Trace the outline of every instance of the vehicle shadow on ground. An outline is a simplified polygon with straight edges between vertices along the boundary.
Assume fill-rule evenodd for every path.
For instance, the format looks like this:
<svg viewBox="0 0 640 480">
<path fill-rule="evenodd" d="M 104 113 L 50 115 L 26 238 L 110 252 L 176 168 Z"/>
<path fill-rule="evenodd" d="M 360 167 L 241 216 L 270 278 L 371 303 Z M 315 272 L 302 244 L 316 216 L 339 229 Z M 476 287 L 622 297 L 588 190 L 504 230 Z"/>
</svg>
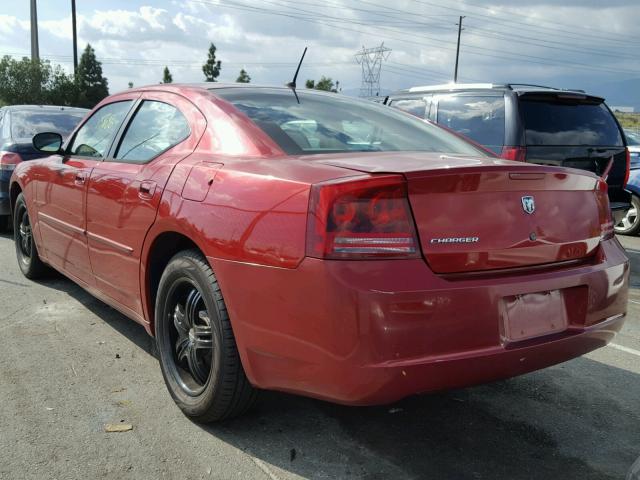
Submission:
<svg viewBox="0 0 640 480">
<path fill-rule="evenodd" d="M 156 358 L 155 340 L 149 336 L 143 326 L 135 322 L 90 294 L 81 287 L 54 270 L 49 269 L 42 279 L 36 280 L 36 282 L 44 286 L 65 292 L 79 302 L 108 325 L 133 343 L 142 350 Z"/>
<path fill-rule="evenodd" d="M 391 406 L 363 408 L 345 407 L 277 392 L 264 392 L 257 407 L 243 417 L 216 425 L 199 427 L 252 456 L 257 465 L 271 478 L 279 478 L 272 466 L 305 478 L 362 478 L 368 480 L 398 478 L 473 479 L 594 479 L 623 478 L 640 452 L 640 413 L 637 407 L 640 396 L 640 380 L 636 374 L 585 358 L 581 358 L 560 366 L 506 381 L 478 387 L 411 398 Z M 148 354 L 155 356 L 154 341 L 143 328 L 60 275 L 53 273 L 41 284 L 64 291 L 80 302 L 106 323 Z"/>
<path fill-rule="evenodd" d="M 307 478 L 356 478 L 377 479 L 400 478 L 467 479 L 592 479 L 623 478 L 640 453 L 640 418 L 637 407 L 640 383 L 637 375 L 583 357 L 564 366 L 485 386 L 411 398 L 388 407 L 352 408 L 268 392 L 258 408 L 249 415 L 220 426 L 203 427 L 208 431 L 265 462 Z M 625 397 L 612 404 L 609 387 L 618 390 Z M 574 384 L 576 371 L 588 373 L 587 379 Z M 600 388 L 591 393 L 589 383 L 600 382 Z M 291 448 L 296 451 L 292 461 Z"/>
</svg>

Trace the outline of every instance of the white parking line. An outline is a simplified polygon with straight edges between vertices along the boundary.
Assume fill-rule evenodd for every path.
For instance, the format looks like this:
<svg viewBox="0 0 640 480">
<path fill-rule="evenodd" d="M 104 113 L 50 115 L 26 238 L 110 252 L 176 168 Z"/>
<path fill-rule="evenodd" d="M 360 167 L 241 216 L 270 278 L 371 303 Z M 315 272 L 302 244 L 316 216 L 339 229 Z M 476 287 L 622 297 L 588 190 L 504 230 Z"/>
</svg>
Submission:
<svg viewBox="0 0 640 480">
<path fill-rule="evenodd" d="M 636 301 L 631 299 L 629 299 L 629 302 L 640 305 L 640 301 Z"/>
<path fill-rule="evenodd" d="M 613 343 L 609 343 L 608 346 L 615 349 L 640 357 L 640 351 L 638 350 L 627 347 Z"/>
</svg>

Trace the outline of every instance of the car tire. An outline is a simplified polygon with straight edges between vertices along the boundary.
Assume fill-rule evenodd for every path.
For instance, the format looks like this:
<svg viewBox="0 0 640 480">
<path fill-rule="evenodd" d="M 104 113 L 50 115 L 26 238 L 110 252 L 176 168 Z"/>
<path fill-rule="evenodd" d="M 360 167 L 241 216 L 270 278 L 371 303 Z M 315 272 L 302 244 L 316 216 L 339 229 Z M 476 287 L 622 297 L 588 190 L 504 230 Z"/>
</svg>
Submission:
<svg viewBox="0 0 640 480">
<path fill-rule="evenodd" d="M 614 229 L 617 234 L 627 235 L 631 236 L 640 234 L 640 198 L 635 195 L 632 195 L 631 203 L 631 207 L 620 222 L 616 225 Z"/>
<path fill-rule="evenodd" d="M 24 276 L 30 279 L 36 279 L 41 277 L 47 272 L 47 266 L 41 261 L 33 235 L 28 211 L 25 199 L 22 193 L 17 196 L 15 205 L 13 218 L 14 240 L 17 258 L 19 266 Z"/>
<path fill-rule="evenodd" d="M 171 396 L 184 414 L 198 422 L 211 423 L 238 416 L 251 408 L 256 401 L 258 392 L 249 382 L 243 369 L 226 307 L 216 277 L 204 256 L 199 251 L 189 250 L 176 254 L 170 261 L 163 273 L 159 284 L 155 307 L 156 339 L 162 373 Z"/>
</svg>

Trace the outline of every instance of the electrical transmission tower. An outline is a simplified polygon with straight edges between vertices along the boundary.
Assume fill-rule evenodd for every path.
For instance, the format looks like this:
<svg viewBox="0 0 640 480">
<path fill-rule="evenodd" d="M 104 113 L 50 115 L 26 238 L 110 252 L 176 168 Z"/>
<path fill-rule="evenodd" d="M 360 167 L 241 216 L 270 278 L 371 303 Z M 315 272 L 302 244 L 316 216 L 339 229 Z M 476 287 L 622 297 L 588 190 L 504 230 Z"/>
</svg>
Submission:
<svg viewBox="0 0 640 480">
<path fill-rule="evenodd" d="M 388 58 L 392 50 L 384 46 L 384 41 L 379 47 L 371 48 L 364 48 L 356 54 L 356 60 L 362 67 L 362 82 L 360 92 L 360 97 L 368 97 L 380 95 L 380 76 L 383 61 Z"/>
</svg>

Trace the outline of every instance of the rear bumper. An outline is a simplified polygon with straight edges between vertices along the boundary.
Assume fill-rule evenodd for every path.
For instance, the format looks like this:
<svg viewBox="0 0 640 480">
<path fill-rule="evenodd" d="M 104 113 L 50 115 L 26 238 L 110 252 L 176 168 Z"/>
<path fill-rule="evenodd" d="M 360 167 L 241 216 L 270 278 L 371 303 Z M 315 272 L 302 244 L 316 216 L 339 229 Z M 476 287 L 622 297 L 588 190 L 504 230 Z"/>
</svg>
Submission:
<svg viewBox="0 0 640 480">
<path fill-rule="evenodd" d="M 306 258 L 296 270 L 270 268 L 210 258 L 222 287 L 245 369 L 251 382 L 258 387 L 299 393 L 344 404 L 363 405 L 390 403 L 412 394 L 472 385 L 518 375 L 565 361 L 606 345 L 623 325 L 626 311 L 629 269 L 627 258 L 616 239 L 603 242 L 596 259 L 589 264 L 543 272 L 448 279 L 433 274 L 422 260 L 392 261 L 324 261 Z M 516 342 L 504 338 L 502 310 L 503 297 L 562 289 L 568 324 L 567 329 L 559 333 Z"/>
</svg>

